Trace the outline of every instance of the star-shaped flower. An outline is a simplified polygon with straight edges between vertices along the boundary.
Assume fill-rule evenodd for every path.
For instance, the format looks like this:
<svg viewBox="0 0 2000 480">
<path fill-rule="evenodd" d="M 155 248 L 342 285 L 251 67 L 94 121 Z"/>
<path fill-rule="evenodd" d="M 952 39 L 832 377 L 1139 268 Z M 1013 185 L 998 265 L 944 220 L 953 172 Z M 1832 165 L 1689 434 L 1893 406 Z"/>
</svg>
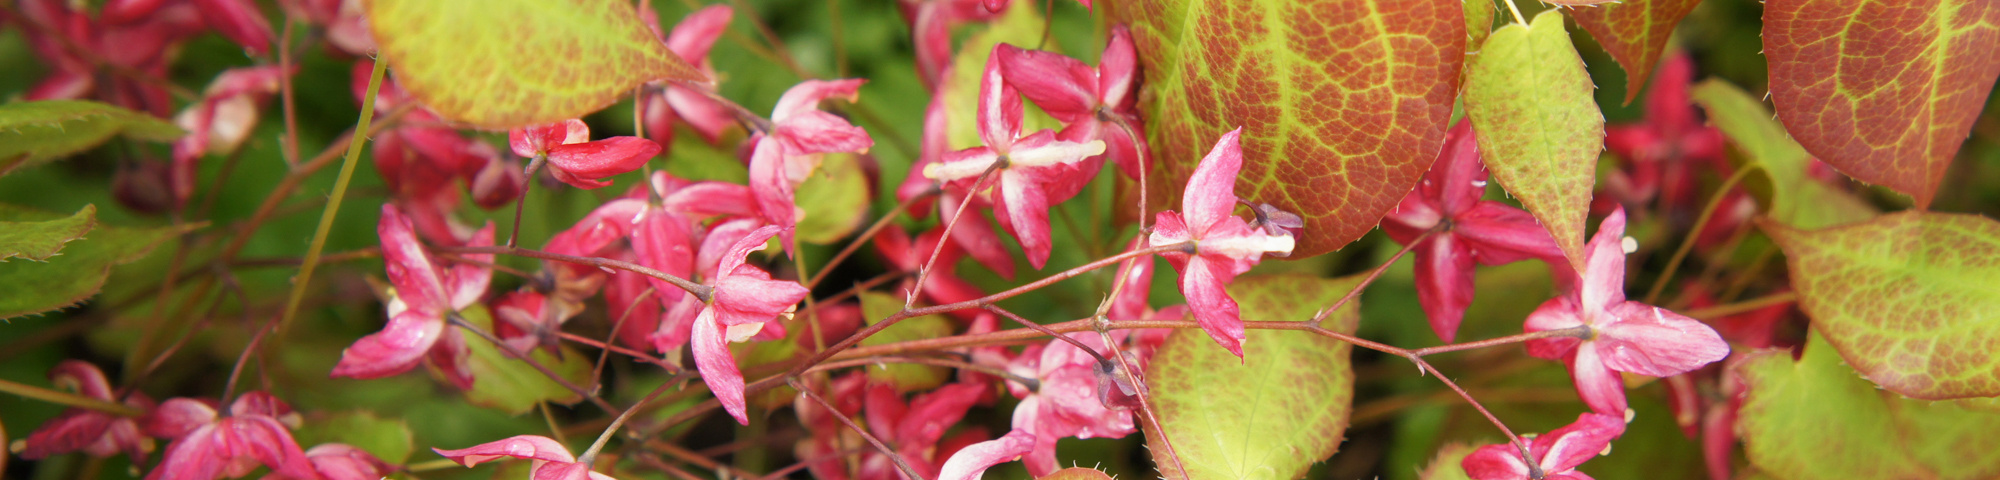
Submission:
<svg viewBox="0 0 2000 480">
<path fill-rule="evenodd" d="M 1384 218 L 1381 227 L 1394 241 L 1407 245 L 1414 240 L 1415 276 L 1420 301 L 1436 334 L 1446 343 L 1453 342 L 1458 327 L 1474 294 L 1474 264 L 1497 265 L 1532 258 L 1548 260 L 1559 278 L 1567 279 L 1570 268 L 1554 239 L 1529 213 L 1500 202 L 1480 200 L 1489 178 L 1480 161 L 1480 156 L 1471 122 L 1462 121 L 1448 133 L 1444 149 L 1422 182 Z"/>
<path fill-rule="evenodd" d="M 393 205 L 384 205 L 378 229 L 382 242 L 382 253 L 394 291 L 387 307 L 390 320 L 382 331 L 362 338 L 343 351 L 341 359 L 332 372 L 331 376 L 364 379 L 380 378 L 408 371 L 427 356 L 459 388 L 470 388 L 474 380 L 465 363 L 468 353 L 462 335 L 456 330 L 447 328 L 447 315 L 471 306 L 485 293 L 492 274 L 491 269 L 470 264 L 442 265 L 433 260 L 414 234 L 410 221 Z M 492 246 L 493 225 L 489 224 L 473 236 L 472 246 Z M 477 262 L 492 262 L 492 254 L 469 254 L 464 257 Z"/>
<path fill-rule="evenodd" d="M 1047 113 L 1066 124 L 1059 137 L 1064 140 L 1078 142 L 1101 140 L 1106 143 L 1107 155 L 1128 177 L 1138 178 L 1143 158 L 1143 133 L 1136 131 L 1140 123 L 1132 88 L 1136 74 L 1136 59 L 1130 33 L 1122 24 L 1113 28 L 1097 68 L 1092 68 L 1073 58 L 1052 52 L 1022 49 L 1004 44 L 993 53 L 1007 81 Z"/>
<path fill-rule="evenodd" d="M 1235 277 L 1258 263 L 1264 253 L 1290 254 L 1295 240 L 1287 233 L 1274 234 L 1265 230 L 1251 227 L 1247 221 L 1232 214 L 1239 198 L 1232 192 L 1242 163 L 1239 128 L 1224 135 L 1194 171 L 1183 194 L 1182 211 L 1160 211 L 1148 243 L 1154 247 L 1191 243 L 1187 250 L 1164 253 L 1164 257 L 1181 273 L 1180 287 L 1197 321 L 1209 336 L 1237 356 L 1242 357 L 1241 344 L 1245 336 L 1238 306 L 1225 290 L 1225 286 Z"/>
<path fill-rule="evenodd" d="M 767 225 L 753 231 L 733 244 L 722 257 L 707 285 L 712 289 L 712 296 L 693 323 L 690 340 L 697 367 L 704 381 L 732 417 L 742 424 L 748 425 L 743 378 L 728 347 L 729 342 L 747 340 L 764 330 L 768 322 L 791 310 L 810 293 L 806 288 L 794 281 L 772 280 L 767 272 L 755 266 L 744 264 L 747 254 L 764 248 L 768 240 L 780 232 L 780 227 Z"/>
<path fill-rule="evenodd" d="M 1536 462 L 1532 467 L 1524 461 L 1520 451 L 1512 444 L 1486 445 L 1467 456 L 1461 463 L 1468 476 L 1475 480 L 1592 480 L 1589 476 L 1575 470 L 1581 464 L 1605 451 L 1613 440 L 1624 433 L 1625 424 L 1620 416 L 1586 413 L 1579 416 L 1576 422 L 1532 439 L 1528 446 L 1528 455 Z"/>
<path fill-rule="evenodd" d="M 773 110 L 771 121 L 753 147 L 749 164 L 749 184 L 762 216 L 770 224 L 784 228 L 784 244 L 788 252 L 799 212 L 795 202 L 795 190 L 819 165 L 823 153 L 864 152 L 874 144 L 868 134 L 845 119 L 818 109 L 819 102 L 829 98 L 841 98 L 851 102 L 857 99 L 858 90 L 865 80 L 847 79 L 830 81 L 808 80 L 793 87 L 781 96 Z"/>
<path fill-rule="evenodd" d="M 1626 300 L 1623 289 L 1627 248 L 1624 211 L 1620 208 L 1604 220 L 1586 248 L 1586 267 L 1575 290 L 1548 301 L 1528 316 L 1524 328 L 1528 333 L 1582 327 L 1581 336 L 1528 340 L 1527 352 L 1540 358 L 1561 359 L 1569 366 L 1580 396 L 1596 412 L 1621 416 L 1627 407 L 1619 371 L 1659 377 L 1681 374 L 1727 357 L 1731 348 L 1716 332 L 1700 321 L 1653 306 Z"/>
<path fill-rule="evenodd" d="M 182 398 L 169 399 L 145 419 L 147 434 L 173 439 L 160 463 L 147 475 L 146 480 L 207 480 L 244 476 L 260 464 L 281 475 L 296 478 L 318 478 L 312 464 L 293 439 L 289 430 L 299 420 L 288 405 L 265 392 L 254 391 L 243 394 L 231 404 L 228 416 L 220 416 L 211 401 Z"/>
</svg>

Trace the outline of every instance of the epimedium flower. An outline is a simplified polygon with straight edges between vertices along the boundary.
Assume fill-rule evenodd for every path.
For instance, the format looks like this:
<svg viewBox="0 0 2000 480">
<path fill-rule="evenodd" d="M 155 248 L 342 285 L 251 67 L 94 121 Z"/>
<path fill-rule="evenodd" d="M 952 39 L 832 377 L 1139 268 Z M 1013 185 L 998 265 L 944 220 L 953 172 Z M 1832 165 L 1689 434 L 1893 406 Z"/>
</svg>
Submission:
<svg viewBox="0 0 2000 480">
<path fill-rule="evenodd" d="M 387 307 L 390 320 L 383 330 L 362 338 L 343 351 L 341 359 L 332 372 L 331 376 L 364 379 L 380 378 L 408 371 L 426 357 L 459 388 L 470 388 L 474 380 L 465 363 L 468 352 L 460 331 L 447 328 L 447 316 L 472 305 L 485 293 L 492 274 L 491 268 L 467 264 L 443 265 L 434 260 L 415 236 L 408 218 L 393 205 L 384 205 L 378 229 L 382 242 L 382 253 L 394 291 Z M 473 236 L 472 246 L 492 246 L 493 227 L 490 223 Z M 465 259 L 491 264 L 493 254 L 466 254 Z"/>
<path fill-rule="evenodd" d="M 560 122 L 510 130 L 509 145 L 514 153 L 525 158 L 545 160 L 554 178 L 578 188 L 593 189 L 607 186 L 612 183 L 600 179 L 638 169 L 661 151 L 659 143 L 637 137 L 623 136 L 591 141 L 588 126 L 576 118 Z"/>
<path fill-rule="evenodd" d="M 940 480 L 974 480 L 990 466 L 1020 458 L 1033 476 L 1047 475 L 1058 469 L 1055 448 L 1061 438 L 1121 438 L 1136 431 L 1131 410 L 1111 407 L 1115 390 L 1125 388 L 1110 377 L 1119 374 L 1114 366 L 1066 341 L 1056 339 L 1045 345 L 1031 346 L 1008 364 L 1008 371 L 1021 377 L 1035 379 L 1038 385 L 1030 386 L 1009 382 L 1008 387 L 1020 400 L 1013 413 L 1011 431 L 1000 438 L 970 445 L 950 457 L 941 468 Z M 1069 334 L 1072 339 L 1096 351 L 1108 351 L 1102 337 L 1093 332 Z M 1122 341 L 1129 336 L 1122 331 L 1113 335 L 1114 341 Z"/>
<path fill-rule="evenodd" d="M 1543 304 L 1526 318 L 1525 331 L 1530 333 L 1566 329 L 1580 329 L 1578 336 L 1527 340 L 1528 353 L 1537 357 L 1563 360 L 1569 367 L 1580 396 L 1595 412 L 1621 416 L 1627 407 L 1619 371 L 1664 378 L 1681 374 L 1727 357 L 1731 348 L 1713 329 L 1694 319 L 1625 298 L 1623 288 L 1629 239 L 1624 237 L 1625 215 L 1621 208 L 1605 218 L 1586 248 L 1586 269 L 1574 289 Z"/>
<path fill-rule="evenodd" d="M 1235 277 L 1258 263 L 1264 253 L 1289 254 L 1294 246 L 1294 238 L 1288 233 L 1276 233 L 1254 227 L 1232 212 L 1238 201 L 1233 189 L 1242 163 L 1239 128 L 1222 136 L 1209 154 L 1202 159 L 1191 176 L 1183 194 L 1181 211 L 1162 211 L 1157 214 L 1154 229 L 1148 240 L 1151 247 L 1187 244 L 1185 249 L 1162 254 L 1181 275 L 1179 285 L 1197 321 L 1208 335 L 1233 354 L 1242 357 L 1241 345 L 1245 336 L 1238 306 L 1225 290 L 1225 286 Z"/>
<path fill-rule="evenodd" d="M 1589 476 L 1575 469 L 1584 462 L 1606 451 L 1612 440 L 1622 435 L 1626 426 L 1622 417 L 1595 413 L 1580 414 L 1576 422 L 1528 440 L 1528 455 L 1535 464 L 1525 463 L 1520 451 L 1514 445 L 1504 443 L 1481 447 L 1460 462 L 1467 475 L 1475 480 L 1592 480 Z"/>
<path fill-rule="evenodd" d="M 1074 195 L 1074 189 L 1060 188 L 1068 192 L 1051 191 L 1072 182 L 1073 177 L 1094 175 L 1095 170 L 1079 169 L 1077 163 L 1105 152 L 1104 142 L 1099 140 L 1080 142 L 1059 140 L 1053 130 L 1043 130 L 1024 137 L 1020 135 L 1024 113 L 1020 94 L 1000 76 L 1000 62 L 988 61 L 980 87 L 977 131 L 986 145 L 948 153 L 940 161 L 923 166 L 922 174 L 966 195 L 980 195 L 973 185 L 988 169 L 995 169 L 993 187 L 999 194 L 992 202 L 1001 225 L 1015 235 L 1032 266 L 1039 269 L 1046 263 L 1051 251 L 1048 211 L 1051 205 Z M 995 46 L 996 56 L 1003 46 Z"/>
<path fill-rule="evenodd" d="M 1444 148 L 1421 183 L 1384 218 L 1381 227 L 1392 239 L 1407 246 L 1414 241 L 1415 277 L 1419 299 L 1437 336 L 1446 343 L 1452 343 L 1464 313 L 1474 295 L 1474 264 L 1497 265 L 1533 258 L 1550 261 L 1556 276 L 1568 283 L 1570 267 L 1553 238 L 1529 213 L 1496 201 L 1481 200 L 1489 177 L 1482 165 L 1472 122 L 1462 121 L 1449 131 Z"/>
<path fill-rule="evenodd" d="M 822 154 L 844 152 L 865 153 L 874 143 L 865 131 L 840 117 L 817 109 L 819 103 L 829 98 L 840 98 L 851 102 L 857 99 L 862 79 L 829 80 L 808 80 L 790 88 L 776 103 L 768 125 L 760 125 L 760 135 L 753 146 L 748 167 L 749 184 L 762 216 L 768 223 L 784 228 L 784 246 L 790 253 L 792 233 L 800 214 L 795 202 L 795 190 L 820 164 Z"/>
<path fill-rule="evenodd" d="M 434 452 L 466 467 L 507 457 L 531 460 L 532 464 L 530 478 L 534 480 L 616 480 L 612 477 L 592 471 L 587 459 L 580 461 L 570 453 L 566 447 L 550 438 L 534 435 L 520 435 L 463 449 L 447 450 L 433 448 Z"/>
<path fill-rule="evenodd" d="M 673 125 L 677 122 L 685 123 L 710 144 L 717 142 L 725 131 L 736 124 L 737 120 L 731 108 L 694 89 L 703 88 L 663 81 L 641 93 L 645 106 L 644 121 L 649 137 L 669 147 L 674 137 Z M 733 8 L 720 4 L 706 7 L 689 14 L 662 37 L 669 50 L 712 78 L 718 78 L 708 56 L 713 45 L 726 29 L 733 17 Z M 657 13 L 651 9 L 640 9 L 641 18 L 655 31 L 659 31 Z"/>
<path fill-rule="evenodd" d="M 995 50 L 994 55 L 1007 81 L 1047 113 L 1066 124 L 1059 137 L 1069 141 L 1103 140 L 1109 157 L 1128 177 L 1137 178 L 1144 160 L 1143 133 L 1137 130 L 1140 121 L 1136 109 L 1136 95 L 1132 95 L 1136 69 L 1135 49 L 1129 32 L 1123 25 L 1116 25 L 1112 30 L 1098 67 L 1092 68 L 1073 58 L 1052 52 L 1022 49 L 1004 44 Z"/>
<path fill-rule="evenodd" d="M 917 472 L 935 478 L 942 468 L 939 461 L 956 452 L 941 452 L 939 447 L 948 429 L 959 422 L 971 407 L 991 392 L 990 385 L 982 383 L 953 383 L 910 398 L 907 403 L 893 385 L 877 383 L 869 385 L 864 395 L 866 424 L 879 440 L 890 444 Z M 892 462 L 885 456 L 863 454 L 860 479 L 892 479 L 901 476 Z"/>
<path fill-rule="evenodd" d="M 261 464 L 276 473 L 291 478 L 319 478 L 312 463 L 294 440 L 289 429 L 297 427 L 298 417 L 286 403 L 261 390 L 244 393 L 230 404 L 227 416 L 221 415 L 210 401 L 187 398 L 173 398 L 164 402 L 144 420 L 147 434 L 163 438 L 173 438 L 161 462 L 148 473 L 146 479 L 202 480 L 242 477 Z"/>
<path fill-rule="evenodd" d="M 709 279 L 710 297 L 692 324 L 690 339 L 698 370 L 702 378 L 729 414 L 741 424 L 748 424 L 743 378 L 728 347 L 728 343 L 747 340 L 764 330 L 769 322 L 788 312 L 810 292 L 796 282 L 771 279 L 768 272 L 744 262 L 749 253 L 763 249 L 770 238 L 779 234 L 782 227 L 767 225 L 754 230 L 734 243 L 720 259 L 714 275 Z"/>
<path fill-rule="evenodd" d="M 133 464 L 141 464 L 155 447 L 152 440 L 142 435 L 136 419 L 96 410 L 73 407 L 67 409 L 22 440 L 9 447 L 26 459 L 35 460 L 62 453 L 82 451 L 94 457 L 109 457 L 122 452 L 128 456 Z M 102 371 L 90 363 L 74 359 L 61 361 L 48 374 L 55 385 L 68 388 L 83 396 L 103 401 L 122 403 L 139 411 L 150 412 L 155 406 L 153 401 L 141 393 L 132 393 L 120 402 Z"/>
</svg>

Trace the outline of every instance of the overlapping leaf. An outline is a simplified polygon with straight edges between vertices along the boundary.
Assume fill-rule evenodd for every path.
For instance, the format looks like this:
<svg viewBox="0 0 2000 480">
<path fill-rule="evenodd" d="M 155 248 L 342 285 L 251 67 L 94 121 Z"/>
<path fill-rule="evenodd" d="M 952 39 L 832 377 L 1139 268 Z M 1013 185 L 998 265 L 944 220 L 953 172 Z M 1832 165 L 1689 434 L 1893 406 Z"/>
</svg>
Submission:
<svg viewBox="0 0 2000 480">
<path fill-rule="evenodd" d="M 1148 182 L 1160 204 L 1171 204 L 1200 159 L 1222 134 L 1241 126 L 1245 161 L 1236 191 L 1239 196 L 1300 214 L 1307 221 L 1293 258 L 1317 255 L 1343 246 L 1373 228 L 1385 212 L 1408 193 L 1439 151 L 1458 89 L 1466 35 L 1461 0 L 1164 0 L 1115 3 L 1108 10 L 1113 18 L 1130 24 L 1151 93 L 1140 96 L 1159 173 Z"/>
<path fill-rule="evenodd" d="M 1709 119 L 1747 158 L 1750 163 L 1758 166 L 1772 180 L 1772 197 L 1767 215 L 1777 222 L 1796 228 L 1813 229 L 1865 220 L 1876 213 L 1875 208 L 1862 199 L 1809 176 L 1807 170 L 1812 157 L 1785 133 L 1783 128 L 1757 98 L 1722 80 L 1710 79 L 1694 87 L 1691 92 L 1692 99 L 1707 111 Z"/>
<path fill-rule="evenodd" d="M 1867 2 L 1844 0 L 1771 0 L 1765 5 L 1764 52 L 1770 63 L 1770 90 L 1780 118 L 1807 151 L 1861 181 L 1880 184 L 1912 196 L 1920 209 L 1928 205 L 2000 73 L 2000 3 L 1987 0 L 1923 0 L 1892 2 Z"/>
<path fill-rule="evenodd" d="M 1577 24 L 1592 35 L 1624 70 L 1627 74 L 1626 103 L 1636 98 L 1659 60 L 1669 38 L 1680 21 L 1699 4 L 1700 0 L 1624 0 L 1620 2 L 1571 10 L 1570 14 Z"/>
<path fill-rule="evenodd" d="M 72 241 L 63 245 L 60 254 L 48 258 L 46 262 L 14 261 L 0 263 L 0 292 L 8 292 L 0 297 L 0 319 L 45 312 L 78 304 L 96 294 L 103 285 L 114 266 L 136 261 L 151 252 L 155 246 L 199 225 L 186 225 L 182 227 L 134 228 L 99 226 L 90 231 L 89 238 Z M 62 220 L 66 215 L 0 203 L 0 222 L 40 222 Z"/>
<path fill-rule="evenodd" d="M 131 138 L 156 141 L 172 141 L 185 133 L 173 124 L 146 114 L 92 101 L 72 100 L 7 103 L 0 106 L 0 175 L 4 175 L 17 168 L 41 164 L 86 150 L 121 134 Z"/>
<path fill-rule="evenodd" d="M 1766 221 L 1763 225 L 1784 251 L 1801 306 L 1817 328 L 1860 374 L 1889 390 L 1911 397 L 1931 400 L 2000 395 L 2000 359 L 1993 347 L 2000 344 L 2000 222 L 1978 216 L 1909 211 L 1878 217 L 1867 222 L 1813 231 L 1796 230 Z"/>
<path fill-rule="evenodd" d="M 71 216 L 41 221 L 0 221 L 0 263 L 17 256 L 36 261 L 44 261 L 60 252 L 64 244 L 81 238 L 95 226 L 95 205 L 87 205 Z"/>
<path fill-rule="evenodd" d="M 1817 333 L 1808 340 L 1803 357 L 1795 363 L 1785 351 L 1767 351 L 1737 366 L 1749 387 L 1738 424 L 1749 459 L 1758 469 L 1787 479 L 1906 478 L 1979 479 L 2000 476 L 2000 437 L 1991 433 L 2000 429 L 2000 413 L 1971 410 L 1950 402 L 1933 402 L 1905 399 L 1879 391 L 1842 364 L 1841 357 Z"/>
<path fill-rule="evenodd" d="M 1557 11 L 1544 11 L 1528 25 L 1511 24 L 1493 32 L 1470 67 L 1465 107 L 1477 130 L 1483 158 L 1493 177 L 1549 230 L 1576 269 L 1581 270 L 1584 224 L 1594 180 L 1594 169 L 1604 138 L 1603 118 L 1592 97 L 1594 87 Z"/>
<path fill-rule="evenodd" d="M 370 27 L 399 84 L 430 109 L 449 120 L 484 128 L 503 129 L 579 117 L 607 106 L 642 83 L 659 80 L 706 81 L 703 75 L 667 49 L 664 43 L 642 23 L 631 3 L 615 0 L 575 0 L 556 2 L 536 0 L 373 0 L 365 3 Z"/>
<path fill-rule="evenodd" d="M 1351 407 L 1353 378 L 1348 344 L 1305 331 L 1250 330 L 1244 344 L 1245 357 L 1241 359 L 1220 348 L 1199 330 L 1186 329 L 1175 332 L 1148 365 L 1147 374 L 1156 413 L 1190 479 L 1285 479 L 1303 476 L 1312 463 L 1328 458 L 1338 449 Z M 1240 277 L 1227 291 L 1239 302 L 1245 320 L 1298 321 L 1310 319 L 1316 309 L 1332 303 L 1356 284 L 1354 279 L 1327 279 L 1298 275 Z M 1350 303 L 1330 316 L 1324 327 L 1350 333 L 1358 322 L 1358 304 Z M 1159 457 L 1156 462 L 1166 478 L 1177 478 L 1173 461 Z"/>
</svg>

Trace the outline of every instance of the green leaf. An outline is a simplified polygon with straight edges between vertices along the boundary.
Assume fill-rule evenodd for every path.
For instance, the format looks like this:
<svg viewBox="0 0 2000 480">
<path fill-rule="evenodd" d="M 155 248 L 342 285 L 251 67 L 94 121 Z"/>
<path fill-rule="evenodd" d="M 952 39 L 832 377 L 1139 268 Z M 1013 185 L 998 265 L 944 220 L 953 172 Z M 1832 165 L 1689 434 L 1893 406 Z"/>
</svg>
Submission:
<svg viewBox="0 0 2000 480">
<path fill-rule="evenodd" d="M 1625 102 L 1629 104 L 1641 91 L 1659 60 L 1669 38 L 1680 21 L 1699 4 L 1701 0 L 1623 0 L 1618 2 L 1570 10 L 1570 14 L 1579 26 L 1588 31 L 1624 70 L 1627 75 Z"/>
<path fill-rule="evenodd" d="M 941 385 L 949 379 L 950 372 L 944 368 L 918 364 L 890 364 L 885 366 L 866 368 L 867 374 L 872 382 L 888 382 L 896 386 L 899 392 L 907 392 L 927 390 Z M 940 315 L 927 315 L 903 319 L 892 326 L 861 341 L 861 346 L 871 346 L 913 340 L 944 337 L 952 334 L 952 326 L 949 320 Z M 872 325 L 900 311 L 904 301 L 891 294 L 870 291 L 859 294 L 865 321 Z"/>
<path fill-rule="evenodd" d="M 1863 223 L 1812 231 L 1797 230 L 1767 221 L 1761 224 L 1787 256 L 1793 286 L 1798 290 L 1801 307 L 1813 321 L 1813 325 L 1864 376 L 1887 389 L 1910 397 L 1935 400 L 2000 395 L 2000 355 L 1995 355 L 1993 346 L 2000 343 L 2000 222 L 1978 216 L 1909 211 L 1882 216 Z"/>
<path fill-rule="evenodd" d="M 1875 208 L 1862 199 L 1809 176 L 1807 170 L 1813 157 L 1793 141 L 1760 100 L 1739 88 L 1720 79 L 1711 79 L 1694 86 L 1690 97 L 1707 111 L 1709 119 L 1750 161 L 1771 178 L 1773 190 L 1768 215 L 1777 221 L 1796 228 L 1819 228 L 1864 220 L 1877 214 Z"/>
<path fill-rule="evenodd" d="M 153 250 L 156 245 L 186 231 L 198 228 L 201 224 L 188 224 L 180 227 L 134 228 L 98 226 L 91 230 L 89 238 L 75 240 L 63 245 L 60 255 L 49 257 L 46 262 L 0 262 L 0 292 L 9 292 L 0 296 L 0 319 L 40 313 L 75 305 L 95 295 L 103 285 L 113 267 L 140 259 Z M 0 222 L 49 222 L 73 217 L 0 203 Z"/>
<path fill-rule="evenodd" d="M 581 396 L 489 341 L 469 332 L 463 332 L 470 354 L 466 362 L 475 380 L 472 389 L 464 391 L 467 401 L 475 405 L 516 415 L 528 412 L 540 402 L 546 401 L 569 405 L 582 400 Z M 579 387 L 587 386 L 591 379 L 592 359 L 565 345 L 561 361 L 541 347 L 528 352 L 532 359 Z M 460 313 L 467 322 L 487 332 L 492 332 L 492 318 L 484 306 L 476 305 Z"/>
<path fill-rule="evenodd" d="M 1054 472 L 1048 475 L 1038 477 L 1034 480 L 1114 480 L 1111 476 L 1102 471 L 1091 468 L 1077 467 L 1071 467 Z"/>
<path fill-rule="evenodd" d="M 611 104 L 642 83 L 661 80 L 706 81 L 703 74 L 672 53 L 640 20 L 631 3 L 617 0 L 373 0 L 365 3 L 370 27 L 384 57 L 390 62 L 399 85 L 445 119 L 491 129 L 504 129 L 580 117 Z"/>
<path fill-rule="evenodd" d="M 306 449 L 324 443 L 341 443 L 361 449 L 392 465 L 402 465 L 415 449 L 411 431 L 403 419 L 383 419 L 368 411 L 357 410 L 339 412 L 323 416 L 316 416 L 310 419 L 294 432 L 298 444 Z"/>
<path fill-rule="evenodd" d="M 1436 459 L 1417 476 L 1422 480 L 1470 480 L 1462 466 L 1463 459 L 1477 450 L 1477 446 L 1460 443 L 1450 443 L 1439 449 Z"/>
<path fill-rule="evenodd" d="M 1106 9 L 1112 19 L 1130 24 L 1145 76 L 1145 89 L 1139 96 L 1159 174 L 1147 180 L 1157 207 L 1175 206 L 1187 178 L 1222 135 L 1241 126 L 1244 162 L 1235 192 L 1246 200 L 1271 204 L 1302 216 L 1306 223 L 1292 258 L 1315 256 L 1344 246 L 1376 227 L 1381 217 L 1410 191 L 1440 151 L 1459 87 L 1467 34 L 1462 0 L 1160 0 L 1112 2 Z"/>
<path fill-rule="evenodd" d="M 1219 347 L 1200 330 L 1182 329 L 1172 334 L 1147 367 L 1146 377 L 1157 417 L 1191 479 L 1286 479 L 1302 477 L 1312 464 L 1337 452 L 1351 409 L 1353 379 L 1348 344 L 1304 331 L 1248 330 L 1242 360 Z M 1245 321 L 1303 321 L 1347 292 L 1358 282 L 1354 278 L 1326 279 L 1303 275 L 1241 276 L 1227 290 L 1239 303 Z M 1352 332 L 1358 321 L 1358 305 L 1351 302 L 1332 315 L 1323 326 L 1335 331 Z M 1155 458 L 1166 478 L 1177 478 L 1171 459 Z"/>
<path fill-rule="evenodd" d="M 866 218 L 870 199 L 869 184 L 856 156 L 851 154 L 832 154 L 823 156 L 822 165 L 797 188 L 796 203 L 805 213 L 797 224 L 798 241 L 825 245 L 839 241 L 858 229 Z"/>
<path fill-rule="evenodd" d="M 1993 47 L 2000 44 L 2000 3 L 1987 0 L 1925 0 L 1902 2 L 1870 2 L 1846 0 L 1770 0 L 1764 10 L 1763 48 L 1769 63 L 1770 92 L 1780 118 L 1806 150 L 1854 178 L 1913 196 L 1917 208 L 1927 207 L 2000 75 L 2000 59 Z"/>
<path fill-rule="evenodd" d="M 0 175 L 5 175 L 17 168 L 37 165 L 81 152 L 100 144 L 119 134 L 135 139 L 157 141 L 173 141 L 185 133 L 172 123 L 141 113 L 97 102 L 77 100 L 32 101 L 0 104 Z"/>
<path fill-rule="evenodd" d="M 1584 225 L 1594 181 L 1594 168 L 1604 140 L 1603 118 L 1592 97 L 1594 86 L 1563 25 L 1561 13 L 1553 10 L 1538 14 L 1531 25 L 1510 24 L 1494 32 L 1471 65 L 1465 101 L 1467 113 L 1475 125 L 1484 162 L 1508 193 L 1513 194 L 1551 233 L 1574 267 L 1581 272 Z"/>
<path fill-rule="evenodd" d="M 1793 479 L 1905 478 L 1973 479 L 2000 476 L 2000 438 L 1991 434 L 2000 430 L 2000 414 L 1966 409 L 1951 402 L 1930 402 L 1906 399 L 1881 392 L 1842 363 L 1840 357 L 1817 332 L 1809 337 L 1802 359 L 1794 363 L 1784 350 L 1766 351 L 1736 366 L 1748 387 L 1738 424 L 1749 459 L 1757 468 L 1778 477 Z"/>
<path fill-rule="evenodd" d="M 22 222 L 0 221 L 0 263 L 5 263 L 9 258 L 20 257 L 36 261 L 44 261 L 60 252 L 64 244 L 81 238 L 95 226 L 95 206 L 88 204 L 71 216 L 55 220 Z"/>
</svg>

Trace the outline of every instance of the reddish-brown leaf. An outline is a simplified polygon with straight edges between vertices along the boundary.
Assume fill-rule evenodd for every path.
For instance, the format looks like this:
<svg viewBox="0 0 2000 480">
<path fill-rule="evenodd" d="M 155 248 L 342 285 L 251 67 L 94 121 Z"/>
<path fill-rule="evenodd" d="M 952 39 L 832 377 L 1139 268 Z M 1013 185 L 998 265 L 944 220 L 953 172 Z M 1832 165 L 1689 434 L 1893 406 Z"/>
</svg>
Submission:
<svg viewBox="0 0 2000 480">
<path fill-rule="evenodd" d="M 1764 49 L 1770 64 L 1770 89 L 1780 119 L 1806 150 L 1856 179 L 1885 186 L 1912 196 L 1919 209 L 1928 206 L 1950 161 L 1960 147 L 2000 72 L 2000 2 L 1989 0 L 1922 0 L 1871 2 L 1852 0 L 1769 0 L 1765 9 Z"/>
<path fill-rule="evenodd" d="M 1581 8 L 1570 11 L 1577 24 L 1589 32 L 1627 73 L 1626 103 L 1630 103 L 1638 94 L 1647 81 L 1676 25 L 1698 4 L 1701 0 L 1626 0 L 1622 2 L 1590 8 Z"/>
<path fill-rule="evenodd" d="M 1245 162 L 1236 192 L 1249 201 L 1269 203 L 1301 215 L 1307 221 L 1293 258 L 1312 256 L 1341 247 L 1375 227 L 1380 217 L 1411 189 L 1439 150 L 1459 85 L 1466 33 L 1461 0 L 1130 0 L 1109 5 L 1112 17 L 1131 25 L 1150 91 L 1140 96 L 1160 174 L 1148 179 L 1157 205 L 1173 205 L 1184 181 L 1219 136 L 1241 125 Z"/>
</svg>

